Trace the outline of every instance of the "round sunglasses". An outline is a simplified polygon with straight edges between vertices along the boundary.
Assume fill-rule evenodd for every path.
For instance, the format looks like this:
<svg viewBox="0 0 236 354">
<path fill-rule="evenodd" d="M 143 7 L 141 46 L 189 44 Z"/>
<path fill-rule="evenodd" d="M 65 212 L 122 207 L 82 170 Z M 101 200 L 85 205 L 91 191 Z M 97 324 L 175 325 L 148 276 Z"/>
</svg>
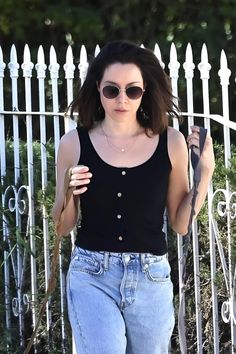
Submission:
<svg viewBox="0 0 236 354">
<path fill-rule="evenodd" d="M 117 97 L 122 91 L 125 92 L 128 98 L 134 100 L 140 98 L 145 91 L 141 87 L 135 86 L 131 86 L 125 89 L 121 89 L 115 86 L 111 85 L 106 85 L 102 90 L 104 97 L 108 98 L 109 99 L 113 99 Z"/>
</svg>

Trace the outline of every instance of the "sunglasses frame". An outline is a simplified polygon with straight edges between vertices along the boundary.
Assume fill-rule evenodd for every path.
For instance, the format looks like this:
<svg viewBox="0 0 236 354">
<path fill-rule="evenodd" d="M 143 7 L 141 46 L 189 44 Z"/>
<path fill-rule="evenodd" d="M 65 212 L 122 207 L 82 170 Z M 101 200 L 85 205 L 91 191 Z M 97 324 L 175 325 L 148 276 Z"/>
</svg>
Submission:
<svg viewBox="0 0 236 354">
<path fill-rule="evenodd" d="M 130 86 L 124 89 L 122 89 L 114 85 L 107 85 L 103 87 L 102 92 L 104 97 L 108 99 L 114 99 L 118 97 L 121 92 L 125 92 L 127 97 L 132 100 L 134 100 L 138 99 L 142 96 L 145 91 L 145 90 L 138 86 Z M 104 89 L 108 88 L 109 87 L 117 89 L 117 94 L 113 97 L 109 97 L 104 94 Z M 140 95 L 137 97 L 133 97 L 135 98 L 130 97 L 128 93 L 126 92 L 131 88 L 138 88 L 140 91 Z"/>
</svg>

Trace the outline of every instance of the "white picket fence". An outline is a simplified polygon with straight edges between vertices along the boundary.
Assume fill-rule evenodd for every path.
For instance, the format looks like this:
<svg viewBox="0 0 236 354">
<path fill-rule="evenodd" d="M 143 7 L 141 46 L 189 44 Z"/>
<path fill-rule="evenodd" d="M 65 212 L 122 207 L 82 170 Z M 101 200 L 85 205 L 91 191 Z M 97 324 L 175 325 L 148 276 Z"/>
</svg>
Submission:
<svg viewBox="0 0 236 354">
<path fill-rule="evenodd" d="M 75 66 L 73 58 L 72 47 L 68 47 L 65 63 L 61 71 L 54 46 L 50 48 L 49 65 L 46 65 L 43 47 L 39 46 L 36 65 L 32 64 L 29 46 L 25 46 L 21 68 L 18 62 L 16 49 L 13 44 L 10 54 L 10 61 L 7 67 L 0 47 L 0 144 L 2 195 L 2 207 L 9 210 L 3 217 L 1 231 L 2 240 L 6 246 L 2 256 L 3 264 L 4 291 L 2 302 L 5 313 L 5 327 L 9 330 L 8 337 L 9 342 L 6 346 L 6 352 L 11 353 L 11 335 L 13 319 L 17 319 L 17 325 L 19 337 L 19 347 L 22 353 L 26 343 L 25 332 L 29 322 L 34 328 L 37 318 L 39 285 L 38 281 L 39 271 L 35 256 L 39 247 L 39 242 L 35 234 L 35 218 L 36 214 L 35 195 L 35 180 L 33 144 L 35 137 L 35 130 L 39 131 L 41 173 L 41 187 L 44 192 L 48 185 L 48 174 L 49 170 L 46 144 L 49 136 L 53 139 L 55 150 L 55 162 L 60 138 L 62 134 L 75 126 L 74 122 L 64 117 L 59 90 L 61 84 L 65 82 L 63 96 L 65 106 L 72 101 L 74 88 L 74 75 L 79 76 L 82 84 L 86 76 L 88 65 L 86 48 L 81 46 L 79 65 Z M 234 353 L 236 349 L 236 306 L 235 302 L 236 270 L 232 255 L 234 250 L 232 228 L 236 218 L 236 192 L 231 190 L 226 179 L 223 188 L 217 189 L 210 185 L 208 195 L 208 216 L 210 264 L 212 326 L 211 333 L 213 346 L 212 353 L 223 353 L 219 331 L 219 316 L 228 328 L 230 343 L 226 352 Z M 229 80 L 231 73 L 228 67 L 226 55 L 223 50 L 219 62 L 219 90 L 222 94 L 222 111 L 218 114 L 211 114 L 210 109 L 209 85 L 211 65 L 208 60 L 207 48 L 203 44 L 200 62 L 197 67 L 202 84 L 202 92 L 203 112 L 194 112 L 194 72 L 195 68 L 191 45 L 187 44 L 186 57 L 183 67 L 186 92 L 187 111 L 182 114 L 187 120 L 188 129 L 200 119 L 210 133 L 213 124 L 223 131 L 224 161 L 228 169 L 231 156 L 231 133 L 236 131 L 236 123 L 229 119 Z M 193 264 L 196 325 L 196 350 L 189 353 L 205 353 L 203 319 L 205 310 L 202 306 L 202 286 L 200 282 L 201 253 L 199 249 L 197 221 L 193 226 Z M 68 336 L 65 326 L 65 272 L 63 266 L 63 254 L 61 254 L 59 267 L 60 291 L 60 305 L 59 314 L 61 330 L 61 353 L 68 353 L 66 343 Z M 41 229 L 43 237 L 44 281 L 46 285 L 50 274 L 50 259 L 49 242 L 53 237 L 49 229 L 49 220 L 45 204 L 41 205 L 42 211 Z M 178 97 L 180 63 L 178 61 L 175 45 L 171 44 L 169 68 L 163 63 L 159 46 L 155 45 L 154 52 L 171 77 L 174 96 Z M 22 157 L 20 151 L 20 140 L 23 134 L 27 142 L 27 183 L 18 185 L 21 177 Z M 215 280 L 218 273 L 217 257 L 220 257 L 220 271 L 224 276 L 227 298 L 219 309 L 218 288 Z M 179 290 L 184 286 L 181 275 L 182 269 L 182 237 L 177 238 L 179 266 Z M 48 306 L 46 310 L 46 331 L 51 330 L 55 316 L 52 308 Z M 6 149 L 6 141 L 9 137 L 13 142 L 14 166 L 8 164 L 8 153 Z M 225 226 L 224 242 L 222 244 L 218 226 L 219 219 L 224 220 Z M 17 232 L 13 236 L 9 224 L 9 215 L 13 216 Z M 4 179 L 14 167 L 14 178 L 6 186 Z M 38 97 L 32 97 L 32 85 L 38 85 Z M 17 237 L 19 233 L 30 250 L 22 246 Z M 30 278 L 30 288 L 25 288 L 25 280 Z M 174 119 L 173 126 L 179 130 L 178 121 Z M 96 46 L 94 55 L 98 53 L 100 47 Z M 26 267 L 29 262 L 28 273 L 26 275 Z M 35 344 L 34 353 L 39 352 Z M 52 122 L 48 132 L 48 122 Z M 18 102 L 20 97 L 20 107 Z"/>
</svg>

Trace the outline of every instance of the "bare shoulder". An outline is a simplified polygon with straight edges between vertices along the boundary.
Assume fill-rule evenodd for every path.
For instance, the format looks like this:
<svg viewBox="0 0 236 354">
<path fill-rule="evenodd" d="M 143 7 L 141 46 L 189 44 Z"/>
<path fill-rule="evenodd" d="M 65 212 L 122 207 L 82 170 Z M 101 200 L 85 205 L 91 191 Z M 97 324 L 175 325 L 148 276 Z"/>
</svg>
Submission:
<svg viewBox="0 0 236 354">
<path fill-rule="evenodd" d="M 78 142 L 79 137 L 78 134 L 77 129 L 73 129 L 64 134 L 61 138 L 61 143 L 64 144 L 70 144 L 73 139 L 73 141 L 74 143 L 76 139 Z"/>
<path fill-rule="evenodd" d="M 80 145 L 78 133 L 76 129 L 73 129 L 63 135 L 60 141 L 60 148 L 64 150 L 70 150 L 71 154 L 72 153 L 74 152 L 71 150 L 76 150 L 76 152 L 80 151 Z"/>
<path fill-rule="evenodd" d="M 77 164 L 80 154 L 80 143 L 78 133 L 76 129 L 73 129 L 63 135 L 60 141 L 59 150 L 58 154 L 60 158 L 60 155 L 62 159 L 66 159 L 68 163 L 68 165 L 72 165 Z"/>
<path fill-rule="evenodd" d="M 175 161 L 180 161 L 179 159 L 183 158 L 185 159 L 187 155 L 187 146 L 185 138 L 183 134 L 179 131 L 174 128 L 170 127 L 168 127 L 168 148 L 169 156 L 173 165 Z"/>
<path fill-rule="evenodd" d="M 168 142 L 173 143 L 179 143 L 181 144 L 183 142 L 186 144 L 184 135 L 179 131 L 176 129 L 172 127 L 168 127 Z"/>
</svg>

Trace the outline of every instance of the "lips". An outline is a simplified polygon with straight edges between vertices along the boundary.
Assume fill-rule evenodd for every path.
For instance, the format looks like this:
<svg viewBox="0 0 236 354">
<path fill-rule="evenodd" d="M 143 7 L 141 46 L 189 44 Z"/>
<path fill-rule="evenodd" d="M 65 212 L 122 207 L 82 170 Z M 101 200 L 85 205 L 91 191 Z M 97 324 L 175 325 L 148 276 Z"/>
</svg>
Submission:
<svg viewBox="0 0 236 354">
<path fill-rule="evenodd" d="M 127 110 L 123 109 L 115 109 L 115 112 L 122 113 L 129 112 Z"/>
</svg>

